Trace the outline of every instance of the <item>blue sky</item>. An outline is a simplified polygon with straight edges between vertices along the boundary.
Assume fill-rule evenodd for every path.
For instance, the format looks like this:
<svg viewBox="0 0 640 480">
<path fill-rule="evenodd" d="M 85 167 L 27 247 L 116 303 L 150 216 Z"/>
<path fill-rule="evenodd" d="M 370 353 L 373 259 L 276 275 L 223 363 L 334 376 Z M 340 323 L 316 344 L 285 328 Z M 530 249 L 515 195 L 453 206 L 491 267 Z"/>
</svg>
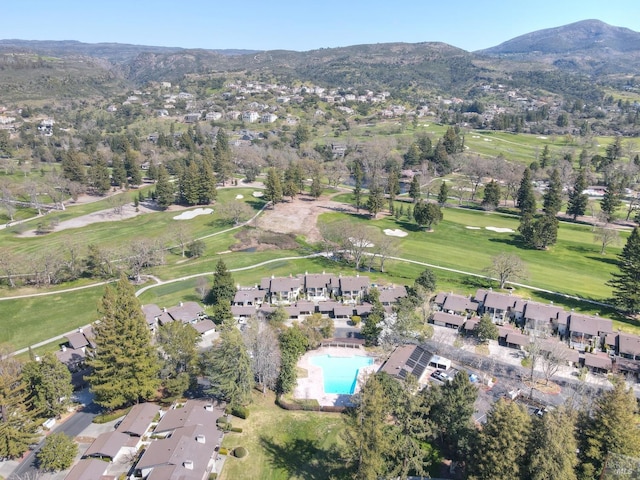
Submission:
<svg viewBox="0 0 640 480">
<path fill-rule="evenodd" d="M 559 26 L 585 19 L 598 19 L 610 24 L 640 31 L 640 2 L 636 0 L 460 0 L 340 0 L 309 1 L 305 0 L 240 1 L 224 0 L 57 0 L 6 0 L 1 16 L 0 39 L 50 40 L 77 40 L 90 43 L 110 42 L 191 48 L 235 48 L 260 50 L 283 49 L 303 51 L 319 48 L 369 43 L 441 41 L 469 51 L 490 47 L 517 36 L 537 30 Z"/>
</svg>

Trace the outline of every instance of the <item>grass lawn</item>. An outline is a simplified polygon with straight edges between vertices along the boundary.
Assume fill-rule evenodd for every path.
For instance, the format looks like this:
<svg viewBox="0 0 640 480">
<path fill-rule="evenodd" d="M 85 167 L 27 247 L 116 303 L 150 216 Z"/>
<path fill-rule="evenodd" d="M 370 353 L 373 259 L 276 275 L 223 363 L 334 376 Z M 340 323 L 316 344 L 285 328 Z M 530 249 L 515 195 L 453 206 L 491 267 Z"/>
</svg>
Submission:
<svg viewBox="0 0 640 480">
<path fill-rule="evenodd" d="M 254 393 L 254 402 L 250 407 L 250 415 L 247 420 L 233 419 L 233 426 L 241 427 L 244 432 L 226 434 L 221 446 L 231 450 L 239 445 L 248 449 L 248 456 L 242 459 L 238 459 L 232 456 L 227 457 L 220 480 L 252 480 L 257 479 L 266 480 L 347 478 L 344 463 L 339 457 L 339 449 L 343 442 L 339 435 L 345 427 L 342 414 L 284 410 L 275 405 L 273 394 L 269 393 L 264 397 L 258 393 Z"/>
</svg>

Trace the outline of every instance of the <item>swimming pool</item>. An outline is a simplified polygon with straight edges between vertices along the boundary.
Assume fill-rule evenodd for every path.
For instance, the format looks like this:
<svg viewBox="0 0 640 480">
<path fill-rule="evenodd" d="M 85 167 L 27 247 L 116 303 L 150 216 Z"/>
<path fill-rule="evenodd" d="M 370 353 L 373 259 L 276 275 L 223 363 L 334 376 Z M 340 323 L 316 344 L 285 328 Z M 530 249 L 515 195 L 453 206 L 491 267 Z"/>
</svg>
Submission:
<svg viewBox="0 0 640 480">
<path fill-rule="evenodd" d="M 324 392 L 327 394 L 353 394 L 356 386 L 359 368 L 373 364 L 373 358 L 364 356 L 338 357 L 327 355 L 313 356 L 310 360 L 311 364 L 322 368 L 323 376 Z"/>
</svg>

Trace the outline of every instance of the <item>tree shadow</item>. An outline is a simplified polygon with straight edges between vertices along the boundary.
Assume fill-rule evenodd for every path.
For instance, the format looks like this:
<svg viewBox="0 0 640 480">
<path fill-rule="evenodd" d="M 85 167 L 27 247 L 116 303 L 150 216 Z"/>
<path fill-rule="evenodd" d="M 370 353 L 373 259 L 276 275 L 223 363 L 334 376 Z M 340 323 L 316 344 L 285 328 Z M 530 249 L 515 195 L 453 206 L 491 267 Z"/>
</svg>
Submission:
<svg viewBox="0 0 640 480">
<path fill-rule="evenodd" d="M 613 257 L 609 258 L 606 258 L 601 256 L 587 255 L 586 258 L 601 262 L 610 265 L 615 266 L 619 266 L 619 262 L 617 258 Z"/>
<path fill-rule="evenodd" d="M 484 289 L 492 287 L 496 285 L 496 283 L 488 279 L 484 278 L 477 277 L 471 276 L 467 276 L 462 279 L 462 283 L 466 286 L 478 289 L 483 287 Z"/>
<path fill-rule="evenodd" d="M 519 235 L 513 235 L 508 237 L 494 238 L 489 239 L 490 242 L 499 243 L 512 246 L 520 249 L 529 250 L 530 248 L 524 243 Z"/>
<path fill-rule="evenodd" d="M 347 478 L 348 470 L 343 462 L 337 449 L 333 448 L 325 450 L 319 446 L 317 440 L 295 438 L 281 444 L 275 442 L 272 438 L 264 436 L 260 438 L 261 447 L 265 450 L 266 456 L 272 467 L 287 472 L 288 478 L 302 478 L 310 480 L 320 480 L 332 478 Z"/>
<path fill-rule="evenodd" d="M 418 226 L 417 224 L 406 221 L 400 220 L 396 220 L 396 224 L 398 225 L 405 230 L 413 232 L 417 232 L 426 231 L 423 227 Z"/>
</svg>

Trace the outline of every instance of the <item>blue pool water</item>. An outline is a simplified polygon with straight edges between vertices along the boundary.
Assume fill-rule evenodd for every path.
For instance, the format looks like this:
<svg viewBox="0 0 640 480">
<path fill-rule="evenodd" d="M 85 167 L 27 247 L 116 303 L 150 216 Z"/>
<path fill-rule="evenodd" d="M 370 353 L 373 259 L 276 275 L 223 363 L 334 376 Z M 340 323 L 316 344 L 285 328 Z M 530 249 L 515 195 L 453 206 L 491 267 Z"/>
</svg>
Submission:
<svg viewBox="0 0 640 480">
<path fill-rule="evenodd" d="M 311 364 L 321 367 L 323 371 L 324 387 L 325 394 L 353 394 L 357 383 L 358 372 L 361 367 L 373 364 L 373 358 L 364 356 L 342 357 L 335 357 L 328 355 L 314 356 L 310 360 Z"/>
</svg>

